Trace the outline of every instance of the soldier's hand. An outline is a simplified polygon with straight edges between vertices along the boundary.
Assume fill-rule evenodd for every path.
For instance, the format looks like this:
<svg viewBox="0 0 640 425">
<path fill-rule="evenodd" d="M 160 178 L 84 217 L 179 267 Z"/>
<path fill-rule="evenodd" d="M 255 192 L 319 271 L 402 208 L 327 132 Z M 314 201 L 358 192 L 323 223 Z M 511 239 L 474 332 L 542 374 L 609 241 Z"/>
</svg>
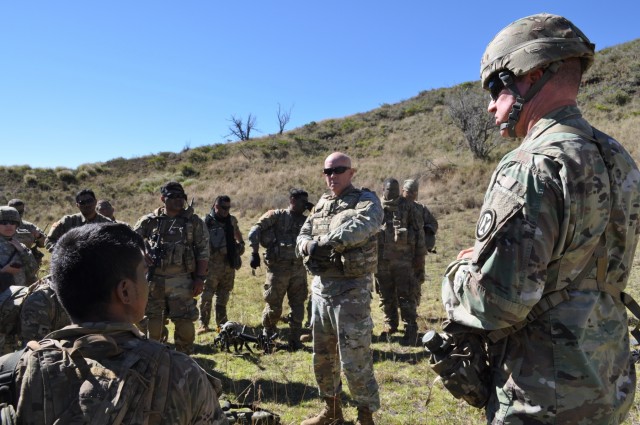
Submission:
<svg viewBox="0 0 640 425">
<path fill-rule="evenodd" d="M 250 265 L 251 268 L 254 269 L 258 268 L 261 265 L 259 253 L 255 252 L 252 252 L 251 256 Z"/>
<path fill-rule="evenodd" d="M 195 297 L 199 295 L 203 292 L 204 286 L 204 281 L 200 278 L 196 277 L 192 282 L 193 288 L 193 296 Z"/>
<path fill-rule="evenodd" d="M 311 240 L 306 243 L 304 247 L 303 252 L 305 255 L 312 256 L 318 246 L 318 242 L 314 240 Z"/>
<path fill-rule="evenodd" d="M 470 258 L 472 257 L 474 248 L 468 248 L 459 252 L 457 259 Z"/>
</svg>

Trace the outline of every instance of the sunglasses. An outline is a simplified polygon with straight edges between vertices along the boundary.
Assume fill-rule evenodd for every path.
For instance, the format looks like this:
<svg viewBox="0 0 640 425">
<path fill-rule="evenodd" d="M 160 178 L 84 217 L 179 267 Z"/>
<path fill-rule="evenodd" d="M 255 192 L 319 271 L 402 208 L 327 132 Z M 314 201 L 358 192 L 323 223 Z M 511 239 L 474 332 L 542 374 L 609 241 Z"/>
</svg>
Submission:
<svg viewBox="0 0 640 425">
<path fill-rule="evenodd" d="M 79 205 L 88 205 L 93 203 L 96 202 L 96 199 L 92 198 L 90 198 L 86 199 L 78 200 L 77 203 Z"/>
<path fill-rule="evenodd" d="M 339 167 L 328 168 L 324 168 L 323 170 L 323 174 L 330 176 L 334 174 L 339 175 L 344 173 L 352 167 L 342 166 L 337 166 Z"/>
<path fill-rule="evenodd" d="M 18 226 L 19 224 L 18 222 L 10 220 L 0 220 L 0 225 L 13 225 Z"/>
<path fill-rule="evenodd" d="M 507 71 L 503 71 L 496 74 L 489 80 L 488 87 L 490 94 L 491 99 L 495 102 L 499 98 L 502 91 L 506 88 L 506 84 L 510 84 L 513 80 L 513 74 Z"/>
<path fill-rule="evenodd" d="M 170 194 L 166 195 L 166 198 L 171 199 L 186 199 L 186 197 L 184 194 L 174 193 L 168 193 Z"/>
<path fill-rule="evenodd" d="M 231 206 L 230 205 L 226 206 L 222 205 L 216 205 L 216 207 L 226 211 L 230 210 Z"/>
</svg>

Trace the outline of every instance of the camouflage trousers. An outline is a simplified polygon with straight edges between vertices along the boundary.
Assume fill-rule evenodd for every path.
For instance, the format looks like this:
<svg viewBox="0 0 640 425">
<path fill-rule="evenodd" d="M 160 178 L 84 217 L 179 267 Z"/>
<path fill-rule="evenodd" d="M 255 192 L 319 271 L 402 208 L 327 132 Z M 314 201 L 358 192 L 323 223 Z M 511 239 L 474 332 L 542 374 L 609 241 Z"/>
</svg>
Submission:
<svg viewBox="0 0 640 425">
<path fill-rule="evenodd" d="M 364 407 L 373 412 L 379 409 L 380 403 L 378 387 L 373 370 L 373 361 L 370 347 L 373 324 L 371 317 L 371 294 L 369 288 L 371 278 L 367 276 L 362 286 L 333 297 L 324 297 L 314 293 L 312 297 L 313 303 L 312 329 L 313 337 L 313 366 L 321 397 L 338 397 L 342 389 L 341 378 L 341 369 L 344 372 L 351 395 L 359 407 Z"/>
<path fill-rule="evenodd" d="M 274 330 L 282 315 L 284 295 L 287 295 L 288 300 L 291 310 L 291 315 L 290 328 L 301 328 L 304 317 L 304 313 L 305 309 L 304 304 L 308 295 L 308 291 L 306 275 L 306 270 L 302 264 L 298 262 L 292 264 L 283 262 L 269 266 L 265 283 L 263 295 L 266 304 L 262 314 L 262 324 L 264 328 Z"/>
<path fill-rule="evenodd" d="M 210 321 L 214 294 L 215 295 L 216 315 L 215 321 L 218 326 L 225 323 L 227 319 L 226 307 L 232 291 L 234 287 L 235 271 L 226 261 L 209 261 L 209 271 L 201 297 L 200 306 L 200 322 L 204 325 L 208 326 Z"/>
<path fill-rule="evenodd" d="M 192 353 L 195 336 L 195 329 L 194 322 L 198 316 L 198 311 L 193 294 L 193 282 L 189 274 L 183 274 L 170 277 L 156 276 L 150 286 L 149 300 L 146 312 L 148 323 L 148 335 L 150 339 L 161 340 L 165 317 L 171 319 L 175 326 L 174 341 L 177 350 L 187 353 Z"/>
<path fill-rule="evenodd" d="M 416 289 L 419 285 L 412 270 L 412 263 L 409 261 L 393 261 L 383 260 L 379 262 L 378 271 L 375 275 L 375 289 L 380 298 L 380 307 L 383 312 L 385 324 L 392 328 L 397 329 L 399 324 L 398 308 L 405 327 L 410 326 L 415 326 L 417 318 L 417 310 Z"/>
</svg>

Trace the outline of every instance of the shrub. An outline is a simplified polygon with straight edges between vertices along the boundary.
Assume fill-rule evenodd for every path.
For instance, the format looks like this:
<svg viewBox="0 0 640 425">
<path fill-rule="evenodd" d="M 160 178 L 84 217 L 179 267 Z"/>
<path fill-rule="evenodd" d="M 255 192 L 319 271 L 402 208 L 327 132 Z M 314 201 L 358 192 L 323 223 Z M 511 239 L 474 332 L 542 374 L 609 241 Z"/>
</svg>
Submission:
<svg viewBox="0 0 640 425">
<path fill-rule="evenodd" d="M 37 186 L 38 182 L 38 179 L 36 175 L 32 174 L 25 174 L 23 177 L 23 181 L 26 185 L 30 187 L 34 187 Z"/>
<path fill-rule="evenodd" d="M 64 183 L 70 184 L 78 182 L 77 181 L 76 177 L 72 170 L 66 169 L 62 169 L 56 173 L 57 178 Z"/>
</svg>

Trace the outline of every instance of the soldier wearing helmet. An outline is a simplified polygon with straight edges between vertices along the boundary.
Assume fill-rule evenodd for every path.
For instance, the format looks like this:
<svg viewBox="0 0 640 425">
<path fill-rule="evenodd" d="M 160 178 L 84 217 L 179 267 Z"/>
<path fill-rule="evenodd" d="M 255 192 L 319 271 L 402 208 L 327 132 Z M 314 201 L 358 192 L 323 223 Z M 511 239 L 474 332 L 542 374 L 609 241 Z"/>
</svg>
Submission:
<svg viewBox="0 0 640 425">
<path fill-rule="evenodd" d="M 35 281 L 38 268 L 37 263 L 30 250 L 15 237 L 17 230 L 21 223 L 21 218 L 19 213 L 15 208 L 7 206 L 0 206 L 0 272 L 12 275 L 13 285 L 22 286 L 27 286 Z"/>
<path fill-rule="evenodd" d="M 636 383 L 635 370 L 630 358 L 625 296 L 619 295 L 626 287 L 640 231 L 637 218 L 640 213 L 640 171 L 621 143 L 591 127 L 578 110 L 576 99 L 582 75 L 594 61 L 594 45 L 574 24 L 559 15 L 539 14 L 520 19 L 504 28 L 488 45 L 481 61 L 481 85 L 491 93 L 488 111 L 494 115 L 503 137 L 523 137 L 521 145 L 502 159 L 491 180 L 476 228 L 474 247 L 460 253 L 455 285 L 443 285 L 443 300 L 449 321 L 482 331 L 487 338 L 491 372 L 486 412 L 489 423 L 525 423 L 548 424 L 573 423 L 621 423 L 632 406 Z"/>
</svg>

